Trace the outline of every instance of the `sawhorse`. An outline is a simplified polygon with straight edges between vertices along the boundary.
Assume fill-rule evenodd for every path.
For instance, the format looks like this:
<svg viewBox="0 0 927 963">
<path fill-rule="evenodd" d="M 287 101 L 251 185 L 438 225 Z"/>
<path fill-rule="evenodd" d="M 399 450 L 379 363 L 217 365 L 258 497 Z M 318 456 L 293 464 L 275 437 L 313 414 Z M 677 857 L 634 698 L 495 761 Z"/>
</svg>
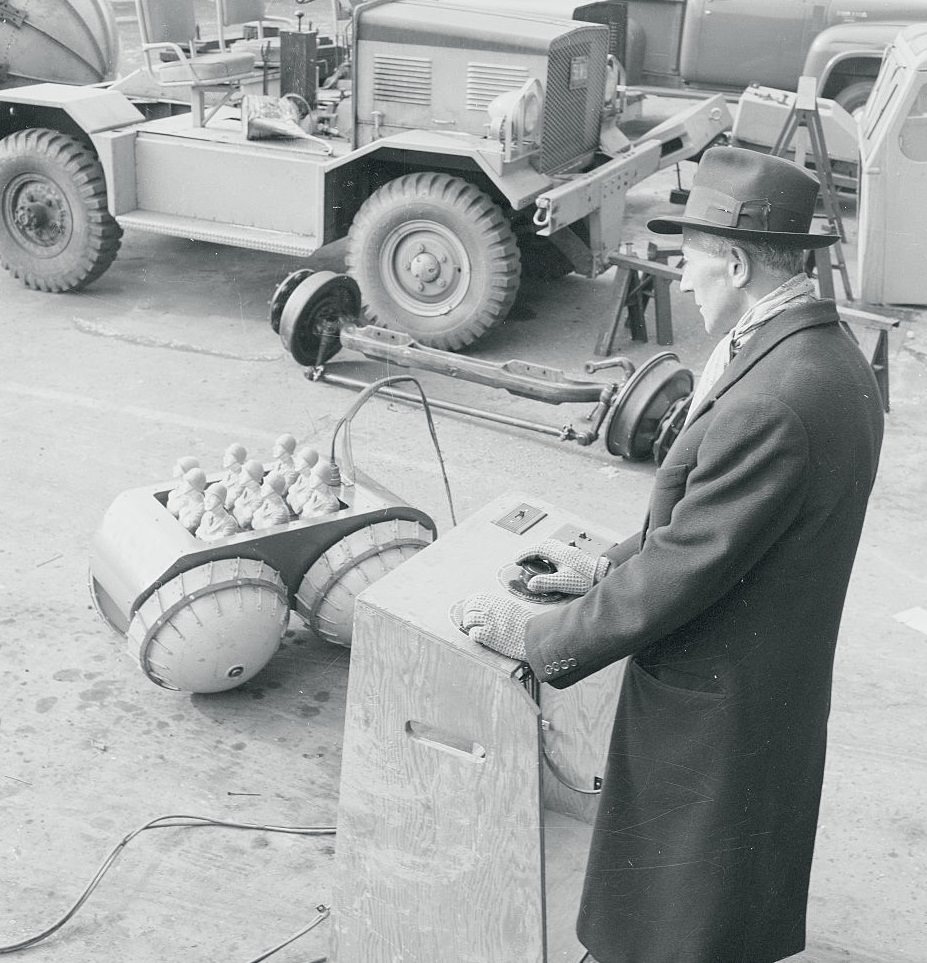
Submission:
<svg viewBox="0 0 927 963">
<path fill-rule="evenodd" d="M 840 273 L 846 298 L 853 301 L 853 296 L 847 266 L 842 247 L 846 239 L 830 162 L 826 147 L 822 125 L 817 103 L 817 80 L 811 76 L 802 76 L 799 80 L 796 98 L 779 135 L 771 150 L 772 155 L 781 157 L 785 155 L 794 136 L 800 128 L 806 132 L 816 170 L 821 186 L 821 198 L 831 233 L 838 237 L 833 247 L 836 258 L 836 268 Z M 829 260 L 825 269 L 823 259 L 816 259 L 819 280 L 824 295 L 825 272 L 832 270 Z M 804 167 L 804 151 L 796 147 L 795 162 Z M 832 277 L 828 275 L 826 283 L 833 291 Z"/>
<path fill-rule="evenodd" d="M 888 334 L 891 329 L 898 327 L 899 321 L 861 310 L 840 305 L 837 310 L 843 322 L 869 362 L 879 389 L 885 413 L 890 411 Z"/>
<path fill-rule="evenodd" d="M 616 269 L 612 289 L 615 296 L 615 311 L 602 329 L 594 349 L 595 356 L 607 356 L 611 354 L 624 312 L 627 311 L 627 322 L 633 340 L 646 343 L 648 339 L 646 328 L 645 313 L 650 300 L 654 301 L 656 338 L 659 345 L 672 345 L 673 335 L 670 290 L 671 283 L 681 278 L 682 270 L 668 265 L 668 258 L 682 254 L 677 250 L 661 250 L 648 243 L 647 258 L 637 257 L 632 251 L 612 254 L 609 259 Z"/>
</svg>

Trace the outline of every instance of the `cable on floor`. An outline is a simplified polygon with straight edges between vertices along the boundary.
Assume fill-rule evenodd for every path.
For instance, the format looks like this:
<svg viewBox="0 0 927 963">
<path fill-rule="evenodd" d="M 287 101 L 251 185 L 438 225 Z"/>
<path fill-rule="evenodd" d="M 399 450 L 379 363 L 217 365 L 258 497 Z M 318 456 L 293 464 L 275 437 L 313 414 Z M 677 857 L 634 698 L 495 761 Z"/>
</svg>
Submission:
<svg viewBox="0 0 927 963">
<path fill-rule="evenodd" d="M 335 835 L 336 827 L 294 827 L 254 824 L 195 816 L 174 814 L 156 817 L 124 836 L 103 861 L 81 895 L 62 917 L 42 932 L 13 944 L 0 946 L 0 955 L 10 954 L 30 948 L 47 939 L 65 925 L 80 909 L 97 887 L 123 850 L 135 837 L 148 830 L 170 828 L 192 828 L 215 827 L 306 836 Z M 329 916 L 329 908 L 320 904 L 315 919 L 293 936 L 248 963 L 260 963 L 317 926 Z"/>
</svg>

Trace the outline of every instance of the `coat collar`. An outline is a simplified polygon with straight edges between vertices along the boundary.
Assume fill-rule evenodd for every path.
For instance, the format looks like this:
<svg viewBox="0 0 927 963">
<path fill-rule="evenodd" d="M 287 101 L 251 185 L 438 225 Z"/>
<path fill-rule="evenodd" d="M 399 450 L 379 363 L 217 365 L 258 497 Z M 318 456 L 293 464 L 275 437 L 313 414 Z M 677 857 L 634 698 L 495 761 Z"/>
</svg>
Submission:
<svg viewBox="0 0 927 963">
<path fill-rule="evenodd" d="M 747 342 L 725 369 L 721 376 L 702 401 L 687 425 L 687 429 L 713 405 L 715 401 L 738 381 L 762 358 L 788 337 L 807 328 L 840 322 L 834 301 L 824 299 L 785 309 L 782 313 L 765 324 Z"/>
</svg>

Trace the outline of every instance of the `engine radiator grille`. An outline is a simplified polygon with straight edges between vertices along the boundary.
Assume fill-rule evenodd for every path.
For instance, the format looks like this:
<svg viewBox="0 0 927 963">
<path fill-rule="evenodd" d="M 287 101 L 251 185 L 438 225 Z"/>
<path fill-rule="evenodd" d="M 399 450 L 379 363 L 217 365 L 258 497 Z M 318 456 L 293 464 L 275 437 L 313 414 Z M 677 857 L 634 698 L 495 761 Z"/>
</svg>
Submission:
<svg viewBox="0 0 927 963">
<path fill-rule="evenodd" d="M 375 100 L 426 106 L 431 105 L 432 91 L 432 61 L 427 58 L 420 58 L 377 55 L 374 61 L 374 85 L 373 95 Z"/>
<path fill-rule="evenodd" d="M 526 67 L 508 66 L 493 64 L 485 64 L 470 62 L 467 69 L 466 104 L 468 110 L 485 111 L 491 101 L 497 96 L 510 90 L 520 88 L 529 78 L 529 73 Z"/>
<path fill-rule="evenodd" d="M 540 171 L 547 172 L 561 168 L 578 156 L 596 149 L 598 145 L 600 120 L 604 97 L 605 65 L 608 52 L 608 36 L 600 30 L 576 31 L 552 46 L 549 55 L 540 163 Z"/>
</svg>

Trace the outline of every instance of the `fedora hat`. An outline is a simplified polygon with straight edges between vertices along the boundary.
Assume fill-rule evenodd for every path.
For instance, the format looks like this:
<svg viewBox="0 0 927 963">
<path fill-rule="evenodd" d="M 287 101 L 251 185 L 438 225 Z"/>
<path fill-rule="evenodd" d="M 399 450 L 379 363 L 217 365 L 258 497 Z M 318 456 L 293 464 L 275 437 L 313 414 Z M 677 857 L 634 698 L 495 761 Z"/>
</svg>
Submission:
<svg viewBox="0 0 927 963">
<path fill-rule="evenodd" d="M 683 215 L 654 218 L 646 226 L 657 234 L 680 234 L 686 226 L 708 233 L 734 238 L 771 241 L 802 249 L 814 249 L 829 246 L 838 240 L 837 235 L 809 233 L 820 183 L 814 176 L 788 160 L 742 148 L 714 147 L 705 152 L 696 171 Z"/>
</svg>

